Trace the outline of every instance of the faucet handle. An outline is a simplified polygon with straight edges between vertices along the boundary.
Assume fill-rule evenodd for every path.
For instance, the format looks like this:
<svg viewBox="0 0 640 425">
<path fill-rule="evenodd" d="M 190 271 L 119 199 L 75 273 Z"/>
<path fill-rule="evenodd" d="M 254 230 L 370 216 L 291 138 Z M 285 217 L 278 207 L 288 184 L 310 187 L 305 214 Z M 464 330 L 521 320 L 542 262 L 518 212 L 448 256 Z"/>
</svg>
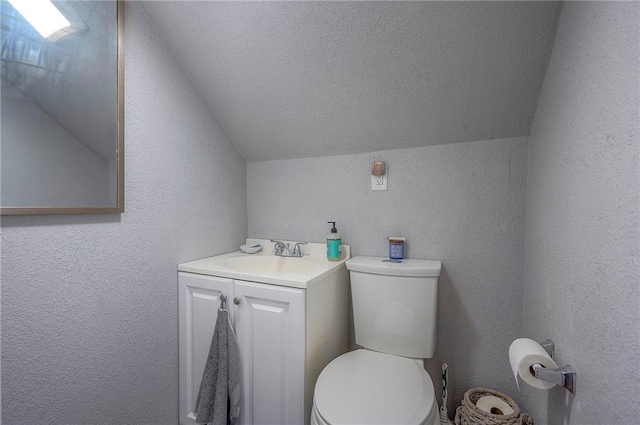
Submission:
<svg viewBox="0 0 640 425">
<path fill-rule="evenodd" d="M 293 253 L 293 254 L 297 256 L 302 257 L 301 246 L 301 245 L 305 245 L 308 243 L 306 242 L 296 242 L 294 246 Z"/>
<path fill-rule="evenodd" d="M 289 245 L 284 243 L 283 241 L 273 240 L 271 240 L 271 242 L 275 242 L 274 247 L 276 254 L 280 254 L 282 253 L 284 249 L 288 249 Z"/>
</svg>

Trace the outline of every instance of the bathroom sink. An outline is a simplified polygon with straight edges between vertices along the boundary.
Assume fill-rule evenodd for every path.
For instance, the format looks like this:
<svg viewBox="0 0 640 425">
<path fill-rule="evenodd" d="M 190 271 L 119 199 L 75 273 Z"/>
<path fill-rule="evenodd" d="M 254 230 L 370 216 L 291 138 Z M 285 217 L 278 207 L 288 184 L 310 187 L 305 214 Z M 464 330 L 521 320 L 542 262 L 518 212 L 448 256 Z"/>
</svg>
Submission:
<svg viewBox="0 0 640 425">
<path fill-rule="evenodd" d="M 224 259 L 220 261 L 220 266 L 243 272 L 264 274 L 279 273 L 299 273 L 307 271 L 313 267 L 313 263 L 303 258 L 285 257 L 281 257 L 272 255 L 268 256 L 237 256 Z"/>
<path fill-rule="evenodd" d="M 261 239 L 247 238 L 246 245 L 260 244 L 263 248 L 260 252 L 253 254 L 237 251 L 180 264 L 177 269 L 181 272 L 187 272 L 226 278 L 284 286 L 295 288 L 308 288 L 315 283 L 333 281 L 324 278 L 335 273 L 347 273 L 344 262 L 350 258 L 350 245 L 342 245 L 342 253 L 343 259 L 339 261 L 328 261 L 326 254 L 326 244 L 310 242 L 303 247 L 303 257 L 283 257 L 274 255 L 275 250 L 274 243 L 268 239 Z"/>
</svg>

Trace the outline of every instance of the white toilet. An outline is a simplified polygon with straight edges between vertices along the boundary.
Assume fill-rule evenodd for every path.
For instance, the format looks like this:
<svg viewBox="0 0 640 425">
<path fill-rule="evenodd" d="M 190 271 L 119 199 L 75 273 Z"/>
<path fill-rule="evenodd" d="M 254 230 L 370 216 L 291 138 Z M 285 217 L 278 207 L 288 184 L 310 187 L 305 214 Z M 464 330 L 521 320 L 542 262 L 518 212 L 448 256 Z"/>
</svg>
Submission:
<svg viewBox="0 0 640 425">
<path fill-rule="evenodd" d="M 347 267 L 350 271 L 355 333 L 355 343 L 365 348 L 344 354 L 331 362 L 320 374 L 315 386 L 314 401 L 310 421 L 312 425 L 377 424 L 440 425 L 438 405 L 435 400 L 434 385 L 422 364 L 422 359 L 432 357 L 436 346 L 436 315 L 438 279 L 441 268 L 441 261 L 408 259 L 396 264 L 384 258 L 357 256 L 347 261 Z"/>
</svg>

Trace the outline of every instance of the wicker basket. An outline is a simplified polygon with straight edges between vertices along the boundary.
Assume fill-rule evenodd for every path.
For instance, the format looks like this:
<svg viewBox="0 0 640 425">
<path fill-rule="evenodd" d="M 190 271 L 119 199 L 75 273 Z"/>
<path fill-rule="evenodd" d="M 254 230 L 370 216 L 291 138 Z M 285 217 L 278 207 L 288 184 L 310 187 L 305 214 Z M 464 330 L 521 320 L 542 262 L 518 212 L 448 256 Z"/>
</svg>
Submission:
<svg viewBox="0 0 640 425">
<path fill-rule="evenodd" d="M 526 413 L 523 413 L 515 401 L 508 396 L 498 391 L 481 387 L 468 390 L 465 394 L 462 403 L 456 410 L 455 421 L 455 425 L 534 425 L 533 417 Z M 514 412 L 507 415 L 501 415 L 486 412 L 476 407 L 477 401 L 484 396 L 494 396 L 500 398 L 513 408 Z"/>
</svg>

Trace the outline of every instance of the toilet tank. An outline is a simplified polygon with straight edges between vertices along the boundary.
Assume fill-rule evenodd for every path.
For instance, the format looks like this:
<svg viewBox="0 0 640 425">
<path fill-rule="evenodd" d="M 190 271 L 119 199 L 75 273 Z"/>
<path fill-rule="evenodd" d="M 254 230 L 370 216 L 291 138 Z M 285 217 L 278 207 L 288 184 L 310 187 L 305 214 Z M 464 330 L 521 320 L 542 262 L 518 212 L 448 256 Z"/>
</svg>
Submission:
<svg viewBox="0 0 640 425">
<path fill-rule="evenodd" d="M 438 279 L 441 268 L 441 262 L 436 260 L 405 259 L 400 262 L 391 262 L 388 258 L 357 256 L 345 262 L 350 271 L 355 337 L 356 344 L 375 351 L 407 357 L 418 358 L 432 358 L 436 345 L 436 324 Z"/>
</svg>

